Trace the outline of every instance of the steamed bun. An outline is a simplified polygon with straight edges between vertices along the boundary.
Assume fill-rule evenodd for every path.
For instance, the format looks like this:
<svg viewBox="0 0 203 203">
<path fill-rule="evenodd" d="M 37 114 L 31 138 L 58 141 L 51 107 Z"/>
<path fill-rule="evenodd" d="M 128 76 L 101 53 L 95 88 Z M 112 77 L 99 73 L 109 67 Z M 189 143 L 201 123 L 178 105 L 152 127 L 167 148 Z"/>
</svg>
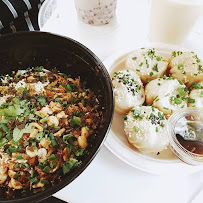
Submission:
<svg viewBox="0 0 203 203">
<path fill-rule="evenodd" d="M 163 75 L 167 69 L 168 63 L 163 57 L 158 54 L 154 48 L 150 49 L 151 48 L 144 48 L 137 50 L 128 56 L 127 60 L 126 61 L 126 68 L 135 71 L 140 77 L 143 83 L 145 83 L 149 80 L 151 80 L 155 79 L 159 76 Z"/>
<path fill-rule="evenodd" d="M 123 71 L 115 72 L 113 75 L 112 81 L 114 90 L 115 102 L 115 109 L 118 113 L 122 114 L 126 114 L 131 109 L 135 106 L 139 105 L 144 103 L 145 99 L 145 97 L 143 85 L 138 75 L 134 72 L 130 70 L 121 70 Z"/>
<path fill-rule="evenodd" d="M 172 76 L 180 80 L 184 83 L 189 87 L 193 84 L 191 83 L 196 83 L 200 82 L 203 78 L 203 65 L 201 61 L 194 52 L 183 52 L 179 51 L 175 52 L 175 50 L 172 54 L 172 56 L 169 63 L 170 71 L 171 76 Z"/>
<path fill-rule="evenodd" d="M 180 81 L 172 77 L 168 77 L 165 76 L 158 78 L 148 83 L 145 88 L 146 99 L 146 103 L 151 105 L 157 108 L 161 111 L 168 117 L 175 111 L 181 108 L 183 108 L 187 107 L 187 105 L 188 91 L 185 85 Z"/>
<path fill-rule="evenodd" d="M 127 116 L 125 118 L 124 125 L 124 129 L 128 139 L 130 143 L 140 150 L 140 151 L 147 152 L 159 152 L 167 148 L 169 142 L 166 130 L 166 125 L 167 119 L 166 121 L 165 117 L 162 112 L 161 112 L 157 109 L 151 106 L 144 106 L 140 107 L 137 107 L 131 110 Z"/>
<path fill-rule="evenodd" d="M 188 102 L 188 107 L 198 107 L 203 108 L 203 81 L 199 83 L 194 83 L 192 86 L 194 89 L 190 92 Z"/>
</svg>

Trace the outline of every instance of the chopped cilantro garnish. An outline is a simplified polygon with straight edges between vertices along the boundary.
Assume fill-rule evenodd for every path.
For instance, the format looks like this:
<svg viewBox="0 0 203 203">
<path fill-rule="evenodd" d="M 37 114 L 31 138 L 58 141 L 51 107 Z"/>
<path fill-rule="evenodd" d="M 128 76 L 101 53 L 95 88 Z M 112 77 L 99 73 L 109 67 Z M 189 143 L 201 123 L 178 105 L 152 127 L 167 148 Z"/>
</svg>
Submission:
<svg viewBox="0 0 203 203">
<path fill-rule="evenodd" d="M 50 164 L 50 166 L 52 169 L 56 167 L 57 166 L 57 162 L 56 161 L 52 161 Z"/>
<path fill-rule="evenodd" d="M 16 173 L 14 177 L 14 179 L 17 179 L 15 180 L 19 179 L 20 175 L 21 177 L 21 172 L 20 171 L 16 172 Z"/>
<path fill-rule="evenodd" d="M 202 87 L 201 85 L 197 83 L 193 83 L 192 86 L 192 88 L 197 89 L 203 89 L 203 85 Z"/>
<path fill-rule="evenodd" d="M 158 116 L 160 119 L 161 120 L 165 120 L 165 116 L 160 113 L 162 112 L 158 112 Z"/>
<path fill-rule="evenodd" d="M 22 160 L 23 158 L 23 156 L 21 155 L 17 155 L 16 158 L 18 160 Z"/>
<path fill-rule="evenodd" d="M 45 171 L 43 172 L 50 173 L 51 169 L 49 166 L 45 166 L 46 167 L 42 170 Z"/>
<path fill-rule="evenodd" d="M 45 106 L 46 104 L 46 98 L 43 92 L 43 96 L 39 96 L 35 98 L 37 98 L 37 104 L 39 105 L 40 103 L 41 106 Z"/>
<path fill-rule="evenodd" d="M 178 80 L 179 84 L 181 85 L 185 84 L 180 80 Z"/>
<path fill-rule="evenodd" d="M 162 123 L 159 125 L 162 127 L 166 126 Z"/>
<path fill-rule="evenodd" d="M 150 118 L 153 118 L 155 116 L 152 112 L 150 115 Z"/>
<path fill-rule="evenodd" d="M 41 76 L 40 80 L 42 83 L 45 82 L 46 77 L 45 76 Z"/>
<path fill-rule="evenodd" d="M 176 52 L 174 50 L 172 53 L 173 58 L 174 57 L 176 57 Z"/>
<path fill-rule="evenodd" d="M 39 142 L 41 142 L 39 141 L 43 138 L 44 134 L 43 132 L 39 132 L 36 136 L 36 141 Z"/>
<path fill-rule="evenodd" d="M 12 140 L 13 136 L 12 134 L 8 134 L 7 133 L 6 138 L 8 141 Z"/>
<path fill-rule="evenodd" d="M 139 132 L 139 128 L 137 127 L 135 127 L 135 132 Z"/>
<path fill-rule="evenodd" d="M 154 98 L 153 102 L 154 100 L 155 102 L 159 100 L 158 95 Z"/>
<path fill-rule="evenodd" d="M 175 100 L 174 100 L 176 104 L 181 104 L 182 103 L 182 99 L 180 98 L 175 98 Z"/>
<path fill-rule="evenodd" d="M 141 113 L 137 110 L 134 109 L 130 111 L 132 112 L 134 117 L 138 117 L 140 114 Z"/>
<path fill-rule="evenodd" d="M 44 179 L 40 180 L 41 183 L 47 185 L 45 184 L 49 184 L 49 182 L 50 181 Z"/>
<path fill-rule="evenodd" d="M 24 146 L 28 146 L 29 144 L 29 142 L 27 140 L 24 144 Z"/>
<path fill-rule="evenodd" d="M 125 78 L 123 78 L 123 82 L 127 84 L 130 82 Z"/>
<path fill-rule="evenodd" d="M 143 66 L 143 62 L 142 61 L 139 65 L 141 68 Z"/>
<path fill-rule="evenodd" d="M 79 126 L 81 127 L 82 126 L 81 119 L 80 117 L 74 116 L 73 117 L 70 122 L 70 126 L 72 127 Z"/>
<path fill-rule="evenodd" d="M 31 189 L 32 185 L 36 184 L 38 182 L 38 178 L 36 177 L 34 177 L 30 179 L 30 187 Z"/>
<path fill-rule="evenodd" d="M 81 164 L 81 162 L 80 162 L 76 159 L 72 158 L 71 157 L 67 163 L 63 163 L 62 170 L 63 168 L 63 173 L 66 174 L 67 173 L 73 168 Z"/>
<path fill-rule="evenodd" d="M 69 140 L 72 138 L 74 138 L 74 135 L 72 134 L 65 134 L 67 135 L 63 135 L 63 142 L 67 144 L 69 144 Z"/>
<path fill-rule="evenodd" d="M 53 124 L 52 127 L 56 129 L 60 129 L 60 127 Z"/>
<path fill-rule="evenodd" d="M 161 61 L 162 58 L 159 56 L 157 56 L 156 59 L 157 61 Z"/>
<path fill-rule="evenodd" d="M 152 69 L 153 70 L 157 72 L 159 72 L 158 68 L 158 64 L 155 64 Z"/>
<path fill-rule="evenodd" d="M 0 126 L 0 128 L 2 128 L 4 132 L 8 132 L 9 130 L 6 124 L 2 123 Z"/>
<path fill-rule="evenodd" d="M 7 142 L 8 140 L 6 138 L 2 138 L 0 141 L 0 146 L 4 146 Z"/>
<path fill-rule="evenodd" d="M 179 70 L 182 70 L 184 66 L 183 64 L 179 64 L 178 67 Z"/>
<path fill-rule="evenodd" d="M 20 100 L 19 99 L 15 97 L 14 100 L 13 98 L 14 103 L 19 104 L 20 102 Z"/>
<path fill-rule="evenodd" d="M 55 102 L 60 102 L 61 100 L 61 98 L 57 97 L 53 100 L 55 100 Z"/>
<path fill-rule="evenodd" d="M 75 153 L 76 156 L 82 156 L 84 154 L 85 150 L 86 149 L 77 149 L 77 151 Z"/>
<path fill-rule="evenodd" d="M 188 94 L 186 93 L 184 88 L 178 88 L 176 91 L 178 92 L 179 96 L 186 96 Z"/>
<path fill-rule="evenodd" d="M 48 120 L 48 118 L 46 117 L 44 118 L 43 118 L 39 121 L 42 123 L 49 121 Z"/>
<path fill-rule="evenodd" d="M 43 66 L 38 66 L 33 69 L 37 71 L 42 71 L 43 70 Z"/>
<path fill-rule="evenodd" d="M 57 156 L 53 154 L 49 156 L 48 159 L 51 160 L 57 159 Z"/>
<path fill-rule="evenodd" d="M 193 99 L 189 98 L 188 101 L 188 103 L 195 103 L 195 99 Z"/>
<path fill-rule="evenodd" d="M 173 95 L 170 99 L 170 102 L 173 106 L 175 103 L 175 97 Z"/>
<path fill-rule="evenodd" d="M 63 108 L 66 108 L 68 104 L 67 101 L 63 101 L 62 104 Z M 82 100 L 81 103 L 83 103 Z M 84 107 L 84 104 L 83 105 Z"/>
<path fill-rule="evenodd" d="M 23 90 L 23 94 L 24 96 L 28 94 L 29 92 L 27 88 L 25 87 Z"/>
<path fill-rule="evenodd" d="M 61 86 L 62 84 L 62 88 L 63 86 L 66 90 L 67 91 L 69 92 L 70 90 L 70 92 L 74 90 L 73 89 L 70 84 L 66 84 L 62 83 Z"/>
<path fill-rule="evenodd" d="M 54 139 L 52 139 L 51 142 L 52 146 L 54 147 L 58 145 L 57 141 Z"/>
<path fill-rule="evenodd" d="M 150 72 L 149 76 L 150 75 L 151 78 L 154 74 L 153 72 Z"/>
<path fill-rule="evenodd" d="M 19 166 L 19 164 L 15 164 L 14 168 L 18 168 Z"/>
</svg>

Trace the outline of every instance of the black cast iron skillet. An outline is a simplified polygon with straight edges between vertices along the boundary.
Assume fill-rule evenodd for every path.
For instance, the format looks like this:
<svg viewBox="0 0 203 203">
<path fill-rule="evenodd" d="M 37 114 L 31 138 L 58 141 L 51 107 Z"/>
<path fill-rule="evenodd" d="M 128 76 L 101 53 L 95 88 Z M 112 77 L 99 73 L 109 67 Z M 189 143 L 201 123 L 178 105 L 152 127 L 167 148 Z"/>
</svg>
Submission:
<svg viewBox="0 0 203 203">
<path fill-rule="evenodd" d="M 24 69 L 28 67 L 39 66 L 43 66 L 48 69 L 56 67 L 61 72 L 69 74 L 73 77 L 80 76 L 82 81 L 86 81 L 89 88 L 93 89 L 96 94 L 101 95 L 100 101 L 104 109 L 103 113 L 104 123 L 98 135 L 93 139 L 89 140 L 89 154 L 85 155 L 81 158 L 82 162 L 81 166 L 71 171 L 63 177 L 63 180 L 52 187 L 51 186 L 44 191 L 34 194 L 32 193 L 25 197 L 20 194 L 14 198 L 8 199 L 4 191 L 0 190 L 0 202 L 18 203 L 29 202 L 36 202 L 48 197 L 73 181 L 76 177 L 80 175 L 90 163 L 98 152 L 103 143 L 111 124 L 112 116 L 114 107 L 113 100 L 113 95 L 111 81 L 108 73 L 101 61 L 88 49 L 79 43 L 71 39 L 48 33 L 40 32 L 18 32 L 20 33 L 11 34 L 0 37 L 0 75 L 5 74 L 10 74 L 12 70 Z M 95 183 L 88 183 L 93 185 Z"/>
</svg>

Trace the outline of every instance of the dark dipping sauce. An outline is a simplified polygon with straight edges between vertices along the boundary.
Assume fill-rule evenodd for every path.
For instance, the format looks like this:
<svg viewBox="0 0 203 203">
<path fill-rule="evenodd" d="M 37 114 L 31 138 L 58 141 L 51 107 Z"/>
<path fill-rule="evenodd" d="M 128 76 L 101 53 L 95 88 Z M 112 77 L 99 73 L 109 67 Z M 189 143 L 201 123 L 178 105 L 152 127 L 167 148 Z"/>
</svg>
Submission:
<svg viewBox="0 0 203 203">
<path fill-rule="evenodd" d="M 176 133 L 176 137 L 180 144 L 187 150 L 193 153 L 202 155 L 203 153 L 203 142 L 199 141 L 195 141 L 185 140 L 181 135 L 177 134 Z"/>
</svg>

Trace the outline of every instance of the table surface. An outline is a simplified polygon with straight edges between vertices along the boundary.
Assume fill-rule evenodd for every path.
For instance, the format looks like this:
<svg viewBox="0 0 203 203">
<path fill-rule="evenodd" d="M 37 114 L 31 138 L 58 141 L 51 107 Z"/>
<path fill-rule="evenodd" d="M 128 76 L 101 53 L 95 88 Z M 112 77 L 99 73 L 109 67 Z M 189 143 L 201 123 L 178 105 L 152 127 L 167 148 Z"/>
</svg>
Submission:
<svg viewBox="0 0 203 203">
<path fill-rule="evenodd" d="M 123 162 L 114 155 L 104 146 L 89 166 L 79 177 L 66 187 L 53 195 L 66 201 L 75 203 L 114 202 L 131 202 L 146 203 L 150 202 L 163 203 L 161 202 L 169 203 L 173 202 L 184 203 L 200 203 L 200 199 L 192 201 L 194 198 L 203 187 L 203 171 L 184 177 L 180 177 L 162 176 L 158 176 L 146 173 L 132 167 Z M 118 50 L 142 46 L 147 43 L 148 29 L 149 5 L 149 0 L 122 0 L 118 1 L 117 13 L 117 17 L 113 22 L 108 25 L 102 26 L 89 26 L 78 20 L 73 1 L 63 0 L 58 0 L 58 7 L 56 11 L 50 18 L 41 30 L 51 32 L 70 37 L 82 43 L 92 50 L 101 60 L 105 60 L 109 56 Z M 198 24 L 203 22 L 197 24 L 186 40 L 182 45 L 183 46 L 197 52 L 200 56 L 203 56 L 203 33 Z"/>
</svg>

